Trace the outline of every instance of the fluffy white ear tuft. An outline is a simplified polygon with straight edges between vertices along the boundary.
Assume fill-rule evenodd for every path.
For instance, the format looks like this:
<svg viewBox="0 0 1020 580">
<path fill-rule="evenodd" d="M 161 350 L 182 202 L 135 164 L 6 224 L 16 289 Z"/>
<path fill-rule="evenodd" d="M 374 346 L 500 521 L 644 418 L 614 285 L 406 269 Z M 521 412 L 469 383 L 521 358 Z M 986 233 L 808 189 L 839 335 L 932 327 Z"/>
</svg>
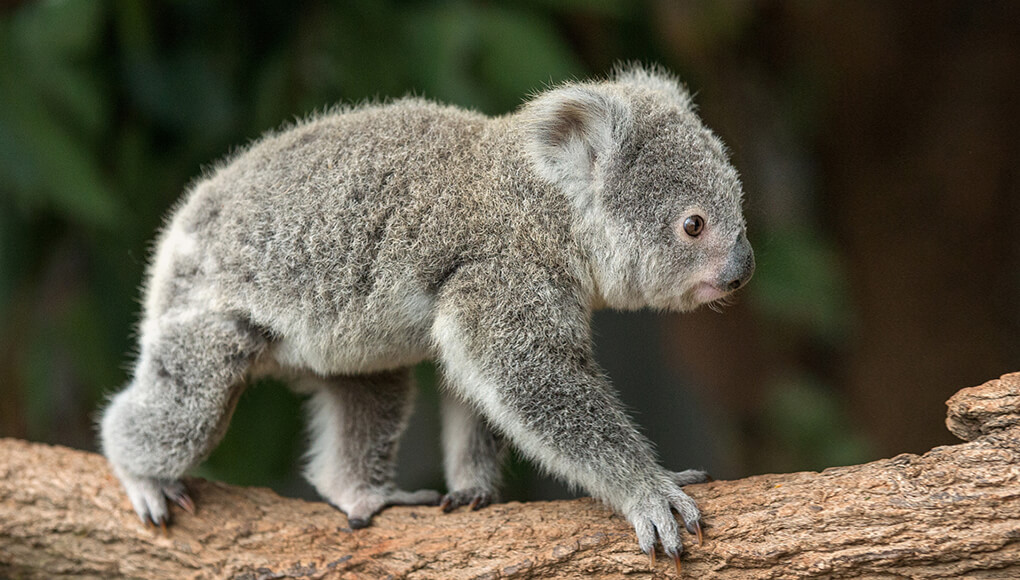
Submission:
<svg viewBox="0 0 1020 580">
<path fill-rule="evenodd" d="M 630 125 L 630 107 L 621 97 L 601 92 L 584 85 L 571 85 L 547 92 L 528 104 L 525 113 L 528 117 L 527 152 L 539 174 L 544 178 L 570 192 L 587 190 L 593 179 L 596 167 L 599 163 L 615 154 L 624 139 Z"/>
<path fill-rule="evenodd" d="M 641 87 L 661 93 L 672 99 L 685 108 L 693 108 L 693 103 L 688 91 L 678 78 L 659 65 L 654 65 L 647 67 L 634 63 L 617 65 L 612 76 L 615 81 L 622 84 Z"/>
</svg>

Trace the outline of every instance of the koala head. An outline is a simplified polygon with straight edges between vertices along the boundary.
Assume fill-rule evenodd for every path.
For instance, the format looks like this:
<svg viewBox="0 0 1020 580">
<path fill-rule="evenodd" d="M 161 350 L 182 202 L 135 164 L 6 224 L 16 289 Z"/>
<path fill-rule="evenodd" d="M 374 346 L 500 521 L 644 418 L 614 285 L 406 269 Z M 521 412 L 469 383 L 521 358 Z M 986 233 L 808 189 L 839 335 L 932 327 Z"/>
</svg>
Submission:
<svg viewBox="0 0 1020 580">
<path fill-rule="evenodd" d="M 701 123 L 687 93 L 675 79 L 660 71 L 633 67 L 618 71 L 610 81 L 567 85 L 542 94 L 526 106 L 528 156 L 539 175 L 567 195 L 575 211 L 574 231 L 595 261 L 593 276 L 598 293 L 609 307 L 623 309 L 649 307 L 684 311 L 725 297 L 748 281 L 755 267 L 741 207 L 743 188 L 720 140 Z"/>
</svg>

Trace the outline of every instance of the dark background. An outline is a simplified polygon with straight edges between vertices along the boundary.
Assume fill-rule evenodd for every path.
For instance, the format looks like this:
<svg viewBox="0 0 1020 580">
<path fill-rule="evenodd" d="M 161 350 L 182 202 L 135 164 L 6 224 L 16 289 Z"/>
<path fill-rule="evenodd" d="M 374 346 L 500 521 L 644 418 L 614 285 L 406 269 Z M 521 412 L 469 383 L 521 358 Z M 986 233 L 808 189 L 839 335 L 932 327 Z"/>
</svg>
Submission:
<svg viewBox="0 0 1020 580">
<path fill-rule="evenodd" d="M 104 397 L 126 382 L 143 271 L 155 230 L 191 179 L 234 149 L 272 128 L 332 104 L 417 94 L 494 114 L 512 111 L 528 95 L 558 81 L 606 74 L 618 61 L 658 62 L 679 74 L 695 94 L 704 119 L 728 144 L 746 187 L 746 212 L 759 266 L 754 279 L 726 311 L 675 315 L 600 313 L 595 320 L 600 360 L 671 468 L 705 467 L 721 478 L 849 464 L 953 442 L 943 426 L 945 399 L 957 390 L 1020 368 L 1020 113 L 1020 2 L 736 1 L 531 0 L 513 3 L 452 1 L 205 1 L 75 0 L 28 2 L 0 1 L 0 435 L 95 449 L 94 420 Z M 245 392 L 224 444 L 197 473 L 237 483 L 269 485 L 290 494 L 308 494 L 296 475 L 303 447 L 300 399 L 278 384 L 261 383 Z M 420 408 L 405 443 L 400 478 L 407 486 L 442 486 L 432 367 L 422 366 Z M 516 458 L 509 468 L 509 498 L 565 495 Z"/>
</svg>

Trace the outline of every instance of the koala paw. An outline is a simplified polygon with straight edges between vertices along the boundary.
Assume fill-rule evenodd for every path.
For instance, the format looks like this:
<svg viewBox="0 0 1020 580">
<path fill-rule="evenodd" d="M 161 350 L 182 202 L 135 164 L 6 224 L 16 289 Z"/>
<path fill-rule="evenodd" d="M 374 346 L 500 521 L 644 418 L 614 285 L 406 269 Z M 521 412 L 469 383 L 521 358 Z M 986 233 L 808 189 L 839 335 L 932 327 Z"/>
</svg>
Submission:
<svg viewBox="0 0 1020 580">
<path fill-rule="evenodd" d="M 688 485 L 708 482 L 714 480 L 706 471 L 691 469 L 678 472 L 673 472 L 673 479 L 676 484 L 682 487 Z"/>
<path fill-rule="evenodd" d="M 680 516 L 686 530 L 697 537 L 699 545 L 703 542 L 700 521 L 701 515 L 693 500 L 682 491 L 674 481 L 670 481 L 656 489 L 645 493 L 630 504 L 624 512 L 628 520 L 634 526 L 641 550 L 647 554 L 653 563 L 657 538 L 666 555 L 673 559 L 678 569 L 680 568 L 680 555 L 683 550 L 678 523 L 674 511 Z M 679 479 L 679 475 L 688 473 L 683 471 L 681 474 L 668 474 L 674 480 Z M 685 481 L 690 476 L 684 475 Z"/>
<path fill-rule="evenodd" d="M 350 529 L 360 529 L 369 526 L 373 517 L 385 507 L 397 505 L 438 505 L 441 495 L 436 490 L 428 490 L 406 491 L 397 489 L 381 490 L 366 490 L 353 494 L 349 494 L 349 498 L 339 502 L 330 502 L 347 515 Z"/>
<path fill-rule="evenodd" d="M 496 501 L 496 493 L 479 487 L 471 487 L 466 489 L 456 490 L 445 495 L 440 503 L 440 507 L 444 513 L 448 513 L 462 506 L 468 505 L 472 511 L 480 509 L 487 506 Z"/>
<path fill-rule="evenodd" d="M 170 514 L 167 503 L 167 499 L 175 503 L 189 513 L 195 513 L 195 505 L 182 481 L 144 477 L 128 476 L 122 474 L 120 478 L 135 511 L 144 524 L 158 525 L 165 530 L 166 526 L 170 523 Z"/>
</svg>

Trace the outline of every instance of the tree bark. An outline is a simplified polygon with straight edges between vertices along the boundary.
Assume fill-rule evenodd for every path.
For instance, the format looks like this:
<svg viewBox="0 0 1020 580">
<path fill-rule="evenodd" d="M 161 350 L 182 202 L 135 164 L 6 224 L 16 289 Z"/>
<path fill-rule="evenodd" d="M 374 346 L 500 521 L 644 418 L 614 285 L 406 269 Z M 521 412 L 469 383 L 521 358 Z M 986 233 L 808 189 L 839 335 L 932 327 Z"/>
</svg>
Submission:
<svg viewBox="0 0 1020 580">
<path fill-rule="evenodd" d="M 498 504 L 476 512 L 439 513 L 438 508 L 402 507 L 385 510 L 368 529 L 352 531 L 341 513 L 326 504 L 279 497 L 271 491 L 193 479 L 187 481 L 200 508 L 194 516 L 175 509 L 176 520 L 167 535 L 140 524 L 102 456 L 70 449 L 7 439 L 0 441 L 0 577 L 29 578 L 81 577 L 204 578 L 502 578 L 675 577 L 672 563 L 661 556 L 654 565 L 639 551 L 629 523 L 594 500 Z M 957 393 L 949 402 L 949 430 L 969 442 L 859 465 L 688 486 L 704 515 L 705 545 L 689 542 L 682 561 L 685 578 L 1020 578 L 1020 372 Z"/>
</svg>

